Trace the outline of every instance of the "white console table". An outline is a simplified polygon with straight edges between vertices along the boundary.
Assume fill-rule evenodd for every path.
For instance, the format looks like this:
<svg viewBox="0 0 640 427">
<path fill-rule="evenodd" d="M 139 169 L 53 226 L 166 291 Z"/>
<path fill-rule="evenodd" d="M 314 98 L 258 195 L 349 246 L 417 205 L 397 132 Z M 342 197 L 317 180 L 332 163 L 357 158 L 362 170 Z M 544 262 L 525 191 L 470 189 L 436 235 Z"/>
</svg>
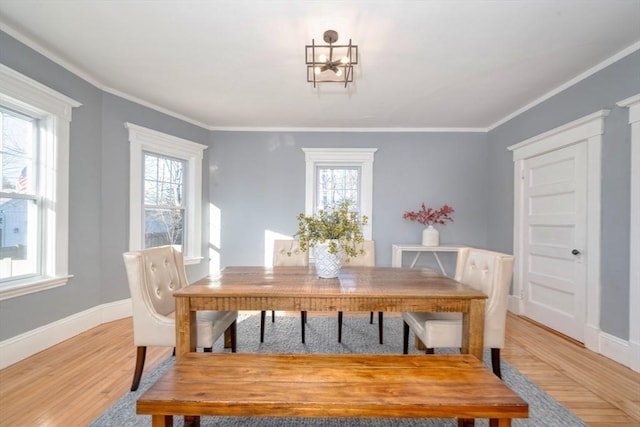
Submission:
<svg viewBox="0 0 640 427">
<path fill-rule="evenodd" d="M 439 252 L 458 252 L 459 249 L 466 246 L 460 245 L 436 246 L 424 246 L 420 244 L 392 244 L 392 267 L 402 267 L 402 262 L 403 252 L 417 252 L 409 268 L 413 268 L 417 262 L 420 256 L 424 252 L 431 252 L 439 266 L 441 271 L 445 275 L 447 275 L 443 265 L 438 255 Z"/>
</svg>

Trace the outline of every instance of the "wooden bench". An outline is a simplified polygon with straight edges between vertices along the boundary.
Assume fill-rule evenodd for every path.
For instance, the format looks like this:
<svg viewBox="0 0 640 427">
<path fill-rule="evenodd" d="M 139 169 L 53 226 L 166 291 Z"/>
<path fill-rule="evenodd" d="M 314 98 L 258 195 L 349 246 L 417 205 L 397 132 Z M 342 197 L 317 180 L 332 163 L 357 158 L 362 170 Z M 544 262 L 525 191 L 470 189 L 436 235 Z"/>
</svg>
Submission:
<svg viewBox="0 0 640 427">
<path fill-rule="evenodd" d="M 474 418 L 489 418 L 492 426 L 510 426 L 512 418 L 528 418 L 528 405 L 472 355 L 374 355 L 352 354 L 230 354 L 190 353 L 172 367 L 137 400 L 137 413 L 152 415 L 152 426 L 157 427 L 173 426 L 173 415 L 192 416 L 193 425 L 199 426 L 201 416 L 319 417 L 372 418 L 458 418 L 461 425 L 473 424 Z"/>
</svg>

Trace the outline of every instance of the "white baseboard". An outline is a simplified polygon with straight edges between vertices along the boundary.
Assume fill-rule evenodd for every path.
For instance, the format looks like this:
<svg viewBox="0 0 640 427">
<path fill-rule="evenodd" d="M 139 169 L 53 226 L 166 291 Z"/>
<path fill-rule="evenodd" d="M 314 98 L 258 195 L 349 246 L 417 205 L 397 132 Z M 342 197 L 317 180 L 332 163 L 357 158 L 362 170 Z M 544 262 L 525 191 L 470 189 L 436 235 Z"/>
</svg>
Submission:
<svg viewBox="0 0 640 427">
<path fill-rule="evenodd" d="M 633 343 L 603 332 L 599 329 L 588 325 L 585 328 L 585 347 L 594 352 L 600 354 L 637 372 L 640 372 L 640 343 Z M 517 315 L 526 315 L 521 297 L 510 295 L 508 299 L 508 310 Z"/>
<path fill-rule="evenodd" d="M 0 369 L 15 363 L 103 323 L 127 317 L 132 315 L 131 300 L 126 299 L 97 306 L 27 332 L 0 342 Z"/>
<path fill-rule="evenodd" d="M 513 295 L 509 295 L 508 300 L 508 311 L 509 311 L 517 315 L 519 315 L 523 313 L 523 303 L 522 298 Z"/>
<path fill-rule="evenodd" d="M 601 332 L 599 336 L 599 353 L 623 365 L 628 367 L 637 372 L 640 372 L 640 362 L 637 351 L 634 355 L 634 350 L 631 343 L 609 334 Z"/>
</svg>

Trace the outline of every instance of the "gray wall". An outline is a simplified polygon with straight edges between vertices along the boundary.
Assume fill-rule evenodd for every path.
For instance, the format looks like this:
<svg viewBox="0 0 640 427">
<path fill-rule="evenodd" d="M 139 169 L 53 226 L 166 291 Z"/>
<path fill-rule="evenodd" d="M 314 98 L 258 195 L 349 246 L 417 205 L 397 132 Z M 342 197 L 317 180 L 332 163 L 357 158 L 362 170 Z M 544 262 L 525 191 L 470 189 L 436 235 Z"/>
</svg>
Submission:
<svg viewBox="0 0 640 427">
<path fill-rule="evenodd" d="M 547 100 L 488 133 L 488 154 L 489 184 L 488 247 L 509 252 L 513 249 L 513 167 L 512 154 L 506 147 L 602 109 L 608 109 L 612 111 L 606 119 L 602 153 L 602 247 L 601 278 L 602 282 L 601 327 L 603 331 L 628 340 L 629 314 L 629 296 L 630 164 L 630 131 L 628 121 L 628 109 L 616 107 L 616 102 L 640 93 L 640 50 L 632 54 Z"/>
<path fill-rule="evenodd" d="M 488 133 L 372 133 L 354 132 L 334 133 L 290 132 L 212 132 L 101 91 L 0 31 L 0 62 L 84 104 L 74 111 L 71 125 L 70 206 L 70 272 L 75 275 L 67 286 L 0 302 L 0 341 L 99 305 L 129 297 L 121 254 L 128 247 L 128 204 L 129 144 L 123 122 L 130 122 L 208 145 L 203 168 L 203 236 L 209 236 L 207 220 L 209 202 L 222 211 L 222 237 L 220 249 L 222 266 L 264 263 L 263 254 L 265 229 L 291 235 L 296 230 L 295 216 L 304 210 L 304 147 L 378 147 L 374 164 L 373 238 L 377 241 L 377 264 L 391 265 L 391 243 L 419 243 L 421 226 L 402 219 L 403 211 L 418 209 L 422 200 L 433 207 L 448 203 L 455 207 L 454 222 L 440 228 L 442 242 L 483 246 L 510 252 L 513 245 L 513 163 L 507 146 L 602 108 L 613 109 L 607 121 L 603 153 L 603 284 L 602 329 L 625 340 L 628 336 L 629 250 L 629 139 L 626 110 L 615 108 L 615 102 L 640 92 L 640 53 L 633 54 Z M 190 279 L 200 277 L 207 272 L 207 262 L 187 268 Z M 444 261 L 451 272 L 454 259 L 448 258 Z M 210 242 L 203 240 L 204 254 L 208 253 Z M 436 267 L 428 256 L 422 265 Z"/>
<path fill-rule="evenodd" d="M 73 277 L 66 286 L 6 300 L 0 301 L 0 341 L 28 331 L 102 304 L 128 298 L 129 294 L 121 254 L 128 249 L 129 141 L 124 122 L 131 122 L 203 144 L 208 144 L 209 131 L 104 92 L 35 52 L 4 33 L 0 31 L 0 63 L 5 65 L 83 104 L 74 110 L 70 129 L 69 270 Z M 188 267 L 189 277 L 200 277 L 206 274 L 203 265 Z"/>
<path fill-rule="evenodd" d="M 298 132 L 213 132 L 209 166 L 211 170 L 210 200 L 222 213 L 221 266 L 264 264 L 264 237 L 266 229 L 291 236 L 296 230 L 298 213 L 305 212 L 305 159 L 302 147 L 323 147 L 376 148 L 373 167 L 373 238 L 376 242 L 376 263 L 382 266 L 391 266 L 391 244 L 396 243 L 420 243 L 422 225 L 402 219 L 405 210 L 417 210 L 423 201 L 428 205 L 438 207 L 447 202 L 455 208 L 454 223 L 439 227 L 442 243 L 455 243 L 482 246 L 486 246 L 487 198 L 488 185 L 486 137 L 485 133 L 376 133 L 354 132 L 330 133 Z M 423 256 L 429 266 L 437 266 L 429 256 Z M 454 259 L 445 256 L 451 272 Z"/>
</svg>

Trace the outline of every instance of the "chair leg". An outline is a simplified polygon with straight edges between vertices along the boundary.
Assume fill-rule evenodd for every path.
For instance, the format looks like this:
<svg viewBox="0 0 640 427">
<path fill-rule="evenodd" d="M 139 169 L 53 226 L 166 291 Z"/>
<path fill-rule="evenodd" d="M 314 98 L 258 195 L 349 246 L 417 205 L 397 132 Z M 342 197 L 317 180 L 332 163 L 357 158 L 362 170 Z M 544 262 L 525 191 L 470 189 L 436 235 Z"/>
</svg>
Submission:
<svg viewBox="0 0 640 427">
<path fill-rule="evenodd" d="M 434 348 L 426 348 L 425 353 L 426 354 L 435 354 L 434 352 Z"/>
<path fill-rule="evenodd" d="M 383 312 L 378 312 L 378 321 L 379 327 L 378 325 L 379 333 L 379 342 L 382 346 L 383 342 Z"/>
<path fill-rule="evenodd" d="M 370 312 L 370 324 L 373 324 L 374 312 Z"/>
<path fill-rule="evenodd" d="M 265 323 L 266 317 L 266 311 L 261 311 L 260 330 L 260 341 L 261 343 L 264 342 Z"/>
<path fill-rule="evenodd" d="M 410 328 L 408 324 L 405 322 L 403 322 L 403 354 L 408 354 L 408 345 Z"/>
<path fill-rule="evenodd" d="M 272 310 L 272 323 L 276 322 L 275 321 L 275 311 Z"/>
<path fill-rule="evenodd" d="M 206 352 L 211 353 L 212 351 L 212 347 L 205 347 L 204 349 L 203 347 L 203 352 Z"/>
<path fill-rule="evenodd" d="M 301 341 L 304 345 L 305 341 L 305 328 L 307 312 L 305 311 L 301 311 Z"/>
<path fill-rule="evenodd" d="M 342 333 L 343 314 L 342 310 L 341 312 L 340 310 L 338 313 L 338 342 L 341 343 Z"/>
<path fill-rule="evenodd" d="M 235 321 L 229 326 L 230 337 L 231 343 L 231 349 L 232 353 L 236 353 L 237 347 L 237 321 L 233 320 Z"/>
<path fill-rule="evenodd" d="M 138 346 L 137 349 L 136 364 L 134 372 L 133 383 L 132 381 L 131 391 L 135 391 L 138 389 L 145 362 L 147 346 Z"/>
<path fill-rule="evenodd" d="M 501 372 L 500 353 L 500 349 L 498 348 L 491 348 L 491 357 L 493 372 L 498 378 L 502 379 Z"/>
</svg>

